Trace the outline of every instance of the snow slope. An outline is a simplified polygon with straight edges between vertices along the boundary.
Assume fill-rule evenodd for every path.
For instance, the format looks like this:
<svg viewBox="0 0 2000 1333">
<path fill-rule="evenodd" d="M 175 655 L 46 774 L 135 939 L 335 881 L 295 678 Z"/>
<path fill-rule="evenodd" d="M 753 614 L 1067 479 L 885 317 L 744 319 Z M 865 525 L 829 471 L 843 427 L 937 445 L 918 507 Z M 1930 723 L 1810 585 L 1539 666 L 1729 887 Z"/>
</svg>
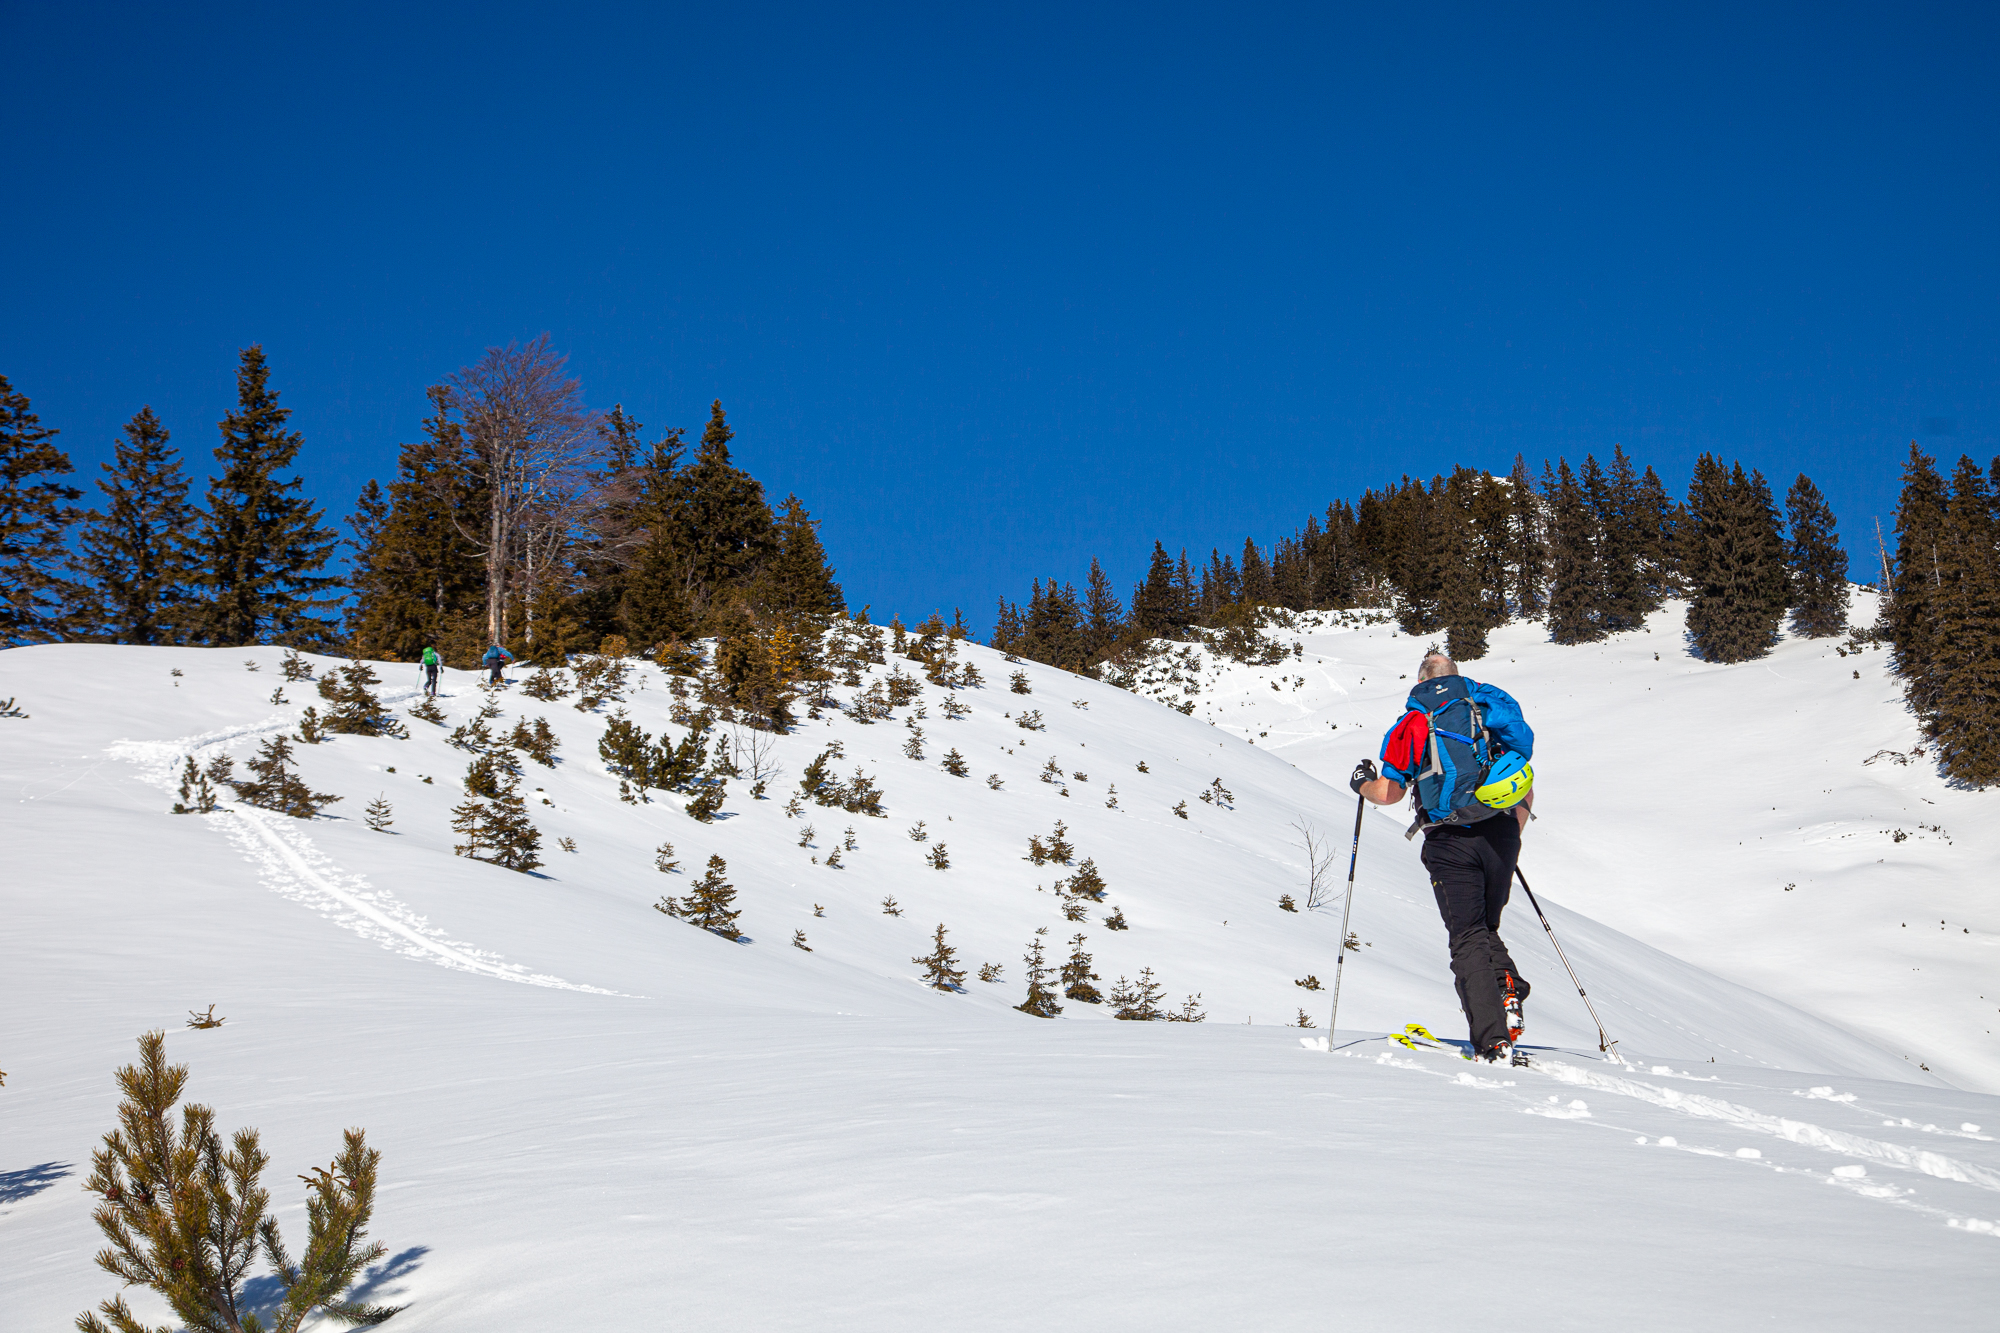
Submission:
<svg viewBox="0 0 2000 1333">
<path fill-rule="evenodd" d="M 1511 625 L 1495 632 L 1488 657 L 1464 669 L 1515 694 L 1536 730 L 1537 816 L 1524 845 L 1522 868 L 1539 894 L 1696 965 L 1836 1023 L 1958 1086 L 2000 1092 L 2000 818 L 2000 796 L 1951 787 L 1917 750 L 1922 740 L 1881 647 L 1849 654 L 1843 641 L 1787 639 L 1765 660 L 1723 667 L 1694 660 L 1682 645 L 1685 604 L 1672 603 L 1640 630 L 1591 646 L 1553 646 L 1538 625 Z M 1427 641 L 1337 616 L 1306 616 L 1298 633 L 1271 632 L 1302 652 L 1283 665 L 1253 668 L 1200 651 L 1200 695 L 1156 672 L 1150 694 L 1195 706 L 1194 714 L 1337 785 L 1395 719 Z M 1400 857 L 1404 810 L 1373 812 L 1365 856 Z M 1873 594 L 1855 589 L 1854 623 L 1874 620 Z M 1534 928 L 1519 900 L 1509 942 Z"/>
<path fill-rule="evenodd" d="M 1573 1050 L 1505 1075 L 1364 1037 L 1414 1021 L 1459 1036 L 1440 930 L 1416 858 L 1384 816 L 1370 823 L 1336 1050 L 1324 1050 L 1325 995 L 1293 984 L 1311 972 L 1330 983 L 1338 912 L 1280 913 L 1277 896 L 1304 890 L 1291 821 L 1311 816 L 1345 839 L 1351 797 L 1316 778 L 1309 727 L 1290 758 L 1135 695 L 1030 663 L 1031 697 L 1006 691 L 1007 663 L 971 649 L 988 681 L 954 722 L 926 688 L 925 760 L 905 758 L 906 726 L 830 716 L 778 741 L 775 800 L 755 801 L 734 781 L 724 820 L 695 824 L 672 799 L 627 806 L 594 754 L 605 716 L 507 694 L 503 721 L 543 713 L 564 741 L 556 769 L 527 768 L 549 865 L 528 877 L 452 856 L 448 816 L 468 757 L 421 721 L 408 741 L 346 737 L 298 750 L 307 779 L 347 799 L 310 824 L 239 808 L 201 818 L 165 814 L 180 754 L 247 753 L 314 696 L 302 683 L 273 705 L 279 653 L 53 646 L 0 653 L 0 687 L 31 716 L 0 721 L 6 1034 L 0 1048 L 0 1283 L 11 1326 L 57 1327 L 110 1291 L 79 1182 L 116 1101 L 109 1076 L 141 1030 L 162 1026 L 223 1125 L 262 1128 L 286 1224 L 303 1225 L 289 1175 L 331 1154 L 340 1126 L 364 1124 L 386 1157 L 376 1231 L 392 1249 L 372 1296 L 413 1303 L 396 1327 L 1007 1328 L 1050 1317 L 1103 1328 L 1319 1327 L 1335 1311 L 1371 1327 L 1435 1327 L 1494 1307 L 1493 1269 L 1508 1267 L 1507 1308 L 1550 1327 L 1889 1323 L 1975 1328 L 1989 1311 L 2000 1195 L 2000 1103 L 1915 1069 L 1899 1049 L 1546 902 L 1631 1066 L 1609 1064 L 1546 947 L 1516 916 L 1509 940 L 1540 982 L 1530 1040 Z M 1106 982 L 1151 965 L 1175 999 L 1199 991 L 1206 1024 L 1116 1024 L 1074 1002 L 1057 1023 L 1017 1015 L 1023 946 L 1046 925 L 1052 958 L 1082 929 Z M 652 868 L 662 838 L 690 872 L 725 856 L 751 943 L 730 944 L 649 909 L 693 877 Z M 886 790 L 887 820 L 780 808 L 802 766 L 833 739 Z M 1110 883 L 1109 902 L 1073 925 L 1024 851 L 1059 818 Z M 1006 980 L 944 995 L 916 984 L 913 964 L 941 920 L 965 963 L 1003 962 Z M 652 670 L 626 706 L 658 732 L 669 700 Z M 934 871 L 906 831 L 919 819 L 950 848 L 951 869 Z M 370 833 L 356 816 L 378 791 L 396 805 L 394 832 Z M 413 702 L 415 668 L 383 665 L 385 699 Z M 453 725 L 482 702 L 468 675 L 449 676 Z M 841 870 L 815 863 L 850 823 L 858 841 Z M 181 1015 L 214 1001 L 227 1026 L 188 1032 Z M 973 765 L 961 780 L 936 765 L 949 746 Z M 1052 756 L 1070 776 L 1060 788 L 1035 779 Z M 1195 799 L 1219 778 L 1233 809 Z M 1023 732 L 1010 716 L 1031 707 L 1047 729 Z M 1285 1028 L 1305 1005 L 1321 1030 Z M 1102 928 L 1115 904 L 1132 929 Z"/>
</svg>

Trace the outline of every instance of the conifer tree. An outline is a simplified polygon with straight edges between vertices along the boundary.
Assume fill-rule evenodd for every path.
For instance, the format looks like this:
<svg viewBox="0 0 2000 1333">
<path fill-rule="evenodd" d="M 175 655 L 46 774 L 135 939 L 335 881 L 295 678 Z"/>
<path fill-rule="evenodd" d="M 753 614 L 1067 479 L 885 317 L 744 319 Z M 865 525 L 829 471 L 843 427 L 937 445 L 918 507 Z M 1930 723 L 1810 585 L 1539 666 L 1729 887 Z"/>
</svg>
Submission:
<svg viewBox="0 0 2000 1333">
<path fill-rule="evenodd" d="M 1509 479 L 1508 496 L 1511 511 L 1510 524 L 1514 574 L 1511 592 L 1516 614 L 1525 619 L 1538 619 L 1545 613 L 1548 554 L 1536 492 L 1523 456 L 1517 454 Z"/>
<path fill-rule="evenodd" d="M 257 756 L 245 764 L 253 777 L 247 781 L 233 781 L 229 783 L 245 803 L 301 819 L 313 819 L 324 807 L 342 800 L 339 796 L 316 793 L 293 770 L 292 749 L 289 739 L 281 734 L 266 738 L 261 744 Z"/>
<path fill-rule="evenodd" d="M 1897 547 L 1886 614 L 1898 672 L 1904 679 L 1907 700 L 1920 718 L 1935 717 L 1942 697 L 1942 677 L 1936 666 L 1939 649 L 1936 635 L 1937 611 L 1934 602 L 1942 587 L 1942 554 L 1947 505 L 1946 487 L 1932 460 L 1912 443 L 1896 518 Z"/>
<path fill-rule="evenodd" d="M 1089 983 L 1100 978 L 1092 969 L 1093 959 L 1084 949 L 1086 938 L 1081 932 L 1071 939 L 1072 949 L 1061 970 L 1065 998 L 1087 1003 L 1099 1003 L 1103 999 L 1101 992 Z"/>
<path fill-rule="evenodd" d="M 1391 511 L 1401 529 L 1396 562 L 1389 575 L 1396 590 L 1396 615 L 1399 628 L 1409 635 L 1431 634 L 1444 627 L 1441 604 L 1448 582 L 1463 578 L 1465 545 L 1457 523 L 1458 515 L 1449 509 L 1442 477 L 1434 478 L 1429 490 L 1420 482 L 1407 480 L 1393 500 Z"/>
<path fill-rule="evenodd" d="M 41 426 L 27 395 L 15 391 L 5 376 L 0 376 L 0 647 L 59 638 L 62 632 L 61 567 L 65 558 L 64 535 L 78 515 L 72 504 L 82 493 L 58 478 L 74 473 L 68 456 L 51 442 L 59 431 Z"/>
<path fill-rule="evenodd" d="M 1677 506 L 1669 498 L 1662 482 L 1652 467 L 1648 466 L 1638 482 L 1632 514 L 1633 527 L 1637 538 L 1646 613 L 1658 610 L 1670 596 L 1677 595 L 1681 589 L 1678 565 Z"/>
<path fill-rule="evenodd" d="M 460 426 L 451 418 L 449 390 L 437 385 L 426 392 L 433 413 L 423 421 L 423 440 L 400 446 L 397 476 L 385 489 L 370 481 L 348 522 L 355 554 L 349 580 L 354 596 L 345 622 L 354 652 L 359 656 L 396 661 L 417 660 L 424 647 L 434 647 L 447 662 L 466 669 L 473 666 L 486 645 L 485 567 L 478 550 L 462 533 L 458 516 L 483 514 L 489 502 L 475 475 Z"/>
<path fill-rule="evenodd" d="M 946 927 L 940 922 L 934 935 L 934 948 L 929 955 L 915 957 L 911 961 L 925 968 L 924 982 L 933 989 L 944 991 L 961 990 L 966 971 L 956 966 L 956 951 L 946 943 Z"/>
<path fill-rule="evenodd" d="M 1790 534 L 1787 552 L 1787 564 L 1791 582 L 1792 624 L 1794 631 L 1811 639 L 1837 636 L 1845 629 L 1849 598 L 1845 555 L 1838 543 L 1834 513 L 1812 481 L 1802 472 L 1786 495 Z"/>
<path fill-rule="evenodd" d="M 100 465 L 105 475 L 96 482 L 106 501 L 105 510 L 89 510 L 78 533 L 73 568 L 77 581 L 72 594 L 72 636 L 124 644 L 162 644 L 176 641 L 187 593 L 190 552 L 187 539 L 194 512 L 187 500 L 189 486 L 167 432 L 149 407 L 143 407 L 126 425 L 113 462 Z"/>
<path fill-rule="evenodd" d="M 1113 1015 L 1116 1019 L 1128 1021 L 1160 1021 L 1166 1016 L 1159 1003 L 1164 996 L 1164 988 L 1157 983 L 1152 968 L 1141 969 L 1138 982 L 1129 982 L 1121 976 L 1108 1001 L 1118 1007 Z"/>
<path fill-rule="evenodd" d="M 1549 538 L 1551 577 L 1547 614 L 1551 639 L 1558 644 L 1575 644 L 1592 641 L 1602 636 L 1597 603 L 1599 573 L 1596 560 L 1597 538 L 1593 517 L 1584 494 L 1565 459 L 1553 475 L 1545 469 L 1543 489 L 1549 512 Z"/>
<path fill-rule="evenodd" d="M 1640 528 L 1639 485 L 1630 460 L 1620 446 L 1614 446 L 1613 466 L 1607 475 L 1592 455 L 1586 458 L 1580 483 L 1597 533 L 1597 605 L 1600 627 L 1608 633 L 1638 628 L 1649 609 L 1642 564 L 1645 537 Z"/>
<path fill-rule="evenodd" d="M 1183 627 L 1178 618 L 1179 609 L 1176 605 L 1174 567 L 1162 544 L 1156 540 L 1145 578 L 1133 595 L 1129 622 L 1135 636 L 1141 639 L 1177 637 Z"/>
<path fill-rule="evenodd" d="M 775 526 L 775 549 L 762 577 L 759 600 L 764 606 L 789 616 L 828 617 L 845 613 L 845 601 L 817 533 L 817 525 L 795 495 L 787 496 Z"/>
<path fill-rule="evenodd" d="M 737 893 L 726 879 L 727 866 L 722 856 L 711 854 L 703 876 L 694 882 L 688 895 L 682 899 L 682 914 L 692 924 L 733 941 L 743 938 L 735 923 L 741 911 L 732 907 Z"/>
<path fill-rule="evenodd" d="M 120 1126 L 106 1135 L 85 1188 L 102 1200 L 92 1217 L 110 1244 L 97 1257 L 98 1266 L 127 1285 L 147 1286 L 163 1297 L 186 1327 L 220 1333 L 255 1333 L 268 1327 L 249 1307 L 269 1304 L 270 1333 L 293 1333 L 316 1311 L 346 1325 L 379 1326 L 402 1308 L 367 1306 L 347 1294 L 386 1248 L 366 1241 L 381 1154 L 367 1146 L 363 1129 L 345 1130 L 342 1149 L 329 1166 L 306 1174 L 308 1237 L 296 1262 L 283 1241 L 260 1176 L 269 1159 L 254 1128 L 237 1130 L 225 1148 L 210 1107 L 189 1103 L 176 1124 L 172 1113 L 188 1081 L 187 1066 L 166 1064 L 163 1031 L 140 1037 L 140 1060 L 115 1073 L 123 1098 L 118 1110 Z M 150 1333 L 120 1294 L 75 1321 L 83 1333 Z M 245 1277 L 260 1248 L 274 1271 L 273 1290 L 253 1296 Z"/>
<path fill-rule="evenodd" d="M 1927 722 L 1945 772 L 1957 782 L 1979 789 L 2000 783 L 2000 529 L 1985 476 L 1969 457 L 1960 457 L 1940 538 L 1939 581 L 1931 593 L 1931 669 L 1937 681 L 1937 707 Z"/>
<path fill-rule="evenodd" d="M 694 460 L 680 475 L 682 490 L 681 534 L 687 546 L 686 579 L 699 598 L 696 610 L 706 613 L 708 599 L 715 590 L 745 582 L 771 553 L 777 539 L 760 483 L 732 463 L 728 446 L 735 434 L 728 424 L 720 401 L 715 401 Z"/>
<path fill-rule="evenodd" d="M 1059 1016 L 1063 1009 L 1054 992 L 1047 984 L 1050 971 L 1046 964 L 1042 940 L 1046 932 L 1045 928 L 1038 928 L 1023 961 L 1027 964 L 1027 996 L 1023 1004 L 1014 1007 L 1019 1011 L 1036 1017 L 1051 1018 Z"/>
<path fill-rule="evenodd" d="M 1238 600 L 1246 606 L 1268 606 L 1275 604 L 1275 592 L 1269 568 L 1253 540 L 1246 537 L 1241 558 L 1241 585 Z"/>
<path fill-rule="evenodd" d="M 329 593 L 340 581 L 321 573 L 337 544 L 334 534 L 321 524 L 321 512 L 302 494 L 300 477 L 279 475 L 294 466 L 304 440 L 297 432 L 284 429 L 290 413 L 279 404 L 260 345 L 244 349 L 238 373 L 238 407 L 220 423 L 222 443 L 215 451 L 222 475 L 212 480 L 197 542 L 204 561 L 196 579 L 204 597 L 199 609 L 201 638 L 214 646 L 238 646 L 270 641 L 310 645 L 329 644 L 335 634 L 332 620 L 321 614 L 336 605 Z"/>
<path fill-rule="evenodd" d="M 1739 463 L 1726 472 L 1718 460 L 1704 454 L 1698 461 L 1688 504 L 1692 526 L 1691 595 L 1687 624 L 1695 648 L 1711 662 L 1740 662 L 1765 655 L 1774 641 L 1785 607 L 1783 545 L 1768 488 L 1759 473 L 1746 474 Z"/>
<path fill-rule="evenodd" d="M 1124 619 L 1124 610 L 1097 558 L 1092 556 L 1087 581 L 1084 605 L 1085 621 L 1085 653 L 1087 661 L 1096 662 L 1108 655 L 1118 638 Z"/>
</svg>

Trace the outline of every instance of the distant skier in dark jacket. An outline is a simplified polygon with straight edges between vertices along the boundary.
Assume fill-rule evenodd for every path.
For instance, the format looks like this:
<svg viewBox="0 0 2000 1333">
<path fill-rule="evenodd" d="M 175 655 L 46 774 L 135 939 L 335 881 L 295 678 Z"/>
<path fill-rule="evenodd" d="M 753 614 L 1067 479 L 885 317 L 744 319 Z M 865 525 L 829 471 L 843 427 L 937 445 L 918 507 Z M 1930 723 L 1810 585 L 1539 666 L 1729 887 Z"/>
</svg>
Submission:
<svg viewBox="0 0 2000 1333">
<path fill-rule="evenodd" d="M 482 656 L 481 663 L 490 669 L 489 683 L 496 686 L 503 684 L 503 671 L 506 664 L 512 660 L 512 655 L 499 645 L 495 644 L 489 646 Z"/>
<path fill-rule="evenodd" d="M 1424 659 L 1406 712 L 1383 738 L 1380 772 L 1366 759 L 1351 774 L 1350 787 L 1375 805 L 1394 805 L 1414 786 L 1418 817 L 1411 829 L 1425 834 L 1422 855 L 1449 938 L 1452 970 L 1475 1056 L 1493 1062 L 1507 1062 L 1523 1028 L 1522 1003 L 1530 992 L 1498 934 L 1531 804 L 1533 734 L 1515 700 L 1497 687 L 1461 678 L 1455 662 L 1435 652 Z M 1433 735 L 1432 719 L 1456 704 L 1453 721 L 1466 717 L 1483 735 L 1454 732 L 1441 722 Z M 1475 752 L 1490 762 L 1479 768 L 1472 758 Z"/>
</svg>

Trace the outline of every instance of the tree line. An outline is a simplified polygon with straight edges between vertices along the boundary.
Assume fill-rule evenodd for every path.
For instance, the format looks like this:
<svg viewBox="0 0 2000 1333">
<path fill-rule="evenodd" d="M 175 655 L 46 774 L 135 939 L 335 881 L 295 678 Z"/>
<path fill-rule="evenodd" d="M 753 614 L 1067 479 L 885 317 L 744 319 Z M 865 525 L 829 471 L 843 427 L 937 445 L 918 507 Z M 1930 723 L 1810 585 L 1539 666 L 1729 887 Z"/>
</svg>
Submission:
<svg viewBox="0 0 2000 1333">
<path fill-rule="evenodd" d="M 302 491 L 296 465 L 305 441 L 289 425 L 261 346 L 243 350 L 237 373 L 237 407 L 221 422 L 216 471 L 199 501 L 168 431 L 149 406 L 134 414 L 97 482 L 97 504 L 84 510 L 72 465 L 25 395 L 0 376 L 0 643 L 61 641 L 226 646 L 271 643 L 378 659 L 413 660 L 427 647 L 468 668 L 491 643 L 531 661 L 555 665 L 616 635 L 638 650 L 680 652 L 700 637 L 734 642 L 739 673 L 754 672 L 774 633 L 841 614 L 846 606 L 810 515 L 793 495 L 773 509 L 759 483 L 730 459 L 731 429 L 719 400 L 692 450 L 678 427 L 652 438 L 621 408 L 592 412 L 546 338 L 498 349 L 431 389 L 419 440 L 401 445 L 393 478 L 366 483 L 341 535 Z"/>
<path fill-rule="evenodd" d="M 1686 499 L 1672 499 L 1651 466 L 1640 472 L 1620 447 L 1607 466 L 1588 455 L 1577 469 L 1559 459 L 1534 479 L 1520 456 L 1506 478 L 1467 468 L 1364 492 L 1353 505 L 1338 500 L 1266 551 L 1246 537 L 1238 557 L 1213 549 L 1205 565 L 1173 558 L 1157 540 L 1127 612 L 1094 559 L 1081 598 L 1071 584 L 1035 579 L 1026 606 L 1000 600 L 993 647 L 1072 670 L 1084 670 L 1152 640 L 1252 625 L 1263 611 L 1385 609 L 1408 634 L 1440 634 L 1455 659 L 1483 657 L 1490 631 L 1515 619 L 1544 621 L 1555 643 L 1586 643 L 1638 625 L 1671 596 L 1690 599 L 1689 630 L 1694 649 L 1710 661 L 1737 662 L 1767 653 L 1788 614 L 1796 632 L 1820 638 L 1843 631 L 1847 605 L 1846 563 L 1829 505 L 1803 473 L 1789 490 L 1782 516 L 1763 474 L 1711 454 L 1701 455 Z"/>
<path fill-rule="evenodd" d="M 240 353 L 236 407 L 220 423 L 215 472 L 199 500 L 167 428 L 147 406 L 128 421 L 86 510 L 71 462 L 24 394 L 0 375 L 0 643 L 275 644 L 389 660 L 413 660 L 425 646 L 466 667 L 492 642 L 543 665 L 615 640 L 666 660 L 684 659 L 697 639 L 715 639 L 722 684 L 745 699 L 773 694 L 813 671 L 819 630 L 848 609 L 811 516 L 793 495 L 774 507 L 728 451 L 734 433 L 718 400 L 696 443 L 675 427 L 652 437 L 620 407 L 593 412 L 546 337 L 497 349 L 430 389 L 419 439 L 399 447 L 395 476 L 366 484 L 341 535 L 303 491 L 296 467 L 302 449 L 259 346 Z M 1077 672 L 1207 632 L 1248 650 L 1263 619 L 1281 611 L 1379 609 L 1409 634 L 1438 635 L 1454 658 L 1477 661 L 1492 630 L 1515 619 L 1542 622 L 1555 643 L 1582 644 L 1634 627 L 1671 597 L 1686 598 L 1689 648 L 1711 662 L 1749 661 L 1770 651 L 1788 617 L 1795 634 L 1886 638 L 1914 709 L 1950 777 L 1982 787 L 2000 779 L 2000 465 L 1960 457 L 1949 479 L 1913 443 L 1889 547 L 1880 543 L 1881 621 L 1867 630 L 1847 627 L 1847 564 L 1829 505 L 1803 473 L 1779 502 L 1760 471 L 1703 453 L 1682 499 L 1624 453 L 1544 464 L 1537 478 L 1519 456 L 1507 477 L 1465 467 L 1336 500 L 1266 549 L 1251 539 L 1198 565 L 1154 542 L 1145 575 L 1123 600 L 1094 559 L 1083 586 L 1037 578 L 1024 605 L 1000 599 L 992 646 Z"/>
</svg>

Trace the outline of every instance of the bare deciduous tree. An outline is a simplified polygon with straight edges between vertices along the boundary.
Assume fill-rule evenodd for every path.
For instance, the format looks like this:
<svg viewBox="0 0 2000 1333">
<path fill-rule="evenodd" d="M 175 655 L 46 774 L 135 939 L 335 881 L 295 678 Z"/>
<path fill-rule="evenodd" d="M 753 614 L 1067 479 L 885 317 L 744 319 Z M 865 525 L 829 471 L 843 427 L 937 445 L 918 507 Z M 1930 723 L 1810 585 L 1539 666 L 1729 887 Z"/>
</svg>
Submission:
<svg viewBox="0 0 2000 1333">
<path fill-rule="evenodd" d="M 1336 854 L 1333 844 L 1327 835 L 1302 816 L 1291 825 L 1300 835 L 1306 852 L 1308 871 L 1308 892 L 1306 911 L 1314 910 L 1331 896 L 1328 873 Z"/>
<path fill-rule="evenodd" d="M 468 515 L 460 520 L 460 532 L 480 549 L 486 564 L 488 627 L 491 643 L 506 643 L 510 591 L 518 571 L 524 597 L 549 570 L 570 528 L 578 521 L 599 445 L 595 415 L 583 404 L 577 379 L 565 376 L 566 358 L 553 352 L 546 333 L 528 343 L 488 349 L 481 361 L 456 373 L 445 382 L 450 406 L 458 415 L 477 476 L 490 500 L 482 522 Z"/>
</svg>

